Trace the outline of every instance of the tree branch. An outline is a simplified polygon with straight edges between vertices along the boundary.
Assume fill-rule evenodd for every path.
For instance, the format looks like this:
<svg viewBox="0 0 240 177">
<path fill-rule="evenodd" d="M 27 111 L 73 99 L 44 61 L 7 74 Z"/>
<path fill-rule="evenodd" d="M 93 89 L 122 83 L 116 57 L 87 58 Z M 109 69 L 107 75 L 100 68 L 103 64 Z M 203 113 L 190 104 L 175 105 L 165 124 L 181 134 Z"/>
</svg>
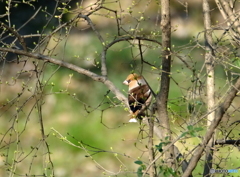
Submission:
<svg viewBox="0 0 240 177">
<path fill-rule="evenodd" d="M 120 91 L 107 77 L 98 75 L 88 70 L 82 68 L 73 64 L 60 60 L 55 59 L 41 54 L 36 53 L 32 53 L 21 50 L 19 50 L 8 48 L 4 48 L 0 47 L 0 51 L 5 52 L 11 52 L 16 54 L 25 56 L 40 60 L 41 60 L 55 64 L 59 66 L 62 66 L 66 68 L 70 69 L 79 73 L 85 75 L 89 77 L 95 81 L 101 82 L 106 85 L 111 92 L 116 96 L 118 100 L 122 102 L 127 106 L 128 106 L 128 102 L 127 99 Z"/>
<path fill-rule="evenodd" d="M 13 35 L 15 35 L 19 42 L 22 46 L 25 51 L 27 51 L 27 48 L 24 38 L 20 35 L 19 34 L 17 31 L 18 30 L 16 30 L 11 27 L 10 27 L 3 23 L 1 23 L 1 27 L 2 26 L 7 29 L 13 33 Z M 9 36 L 8 34 L 7 36 Z M 2 38 L 1 40 L 3 40 Z"/>
<path fill-rule="evenodd" d="M 146 121 L 148 121 L 149 129 L 148 147 L 149 157 L 149 161 L 150 163 L 154 161 L 154 157 L 155 157 L 154 155 L 153 140 L 154 125 L 154 121 L 152 116 Z M 150 166 L 150 171 L 149 169 L 150 177 L 155 177 L 156 175 L 157 174 L 155 169 L 156 169 L 155 163 L 152 163 L 154 164 Z"/>
<path fill-rule="evenodd" d="M 170 86 L 170 82 L 171 60 L 171 28 L 170 7 L 170 1 L 168 0 L 162 0 L 161 3 L 161 20 L 162 40 L 162 70 L 165 71 L 161 73 L 161 85 L 159 93 L 158 93 L 156 98 L 157 108 L 158 119 L 159 123 L 162 127 L 161 132 L 162 130 L 162 138 L 169 137 L 170 142 L 172 140 L 168 114 L 167 106 L 169 90 Z M 173 159 L 174 160 L 175 160 L 174 155 L 174 146 L 170 146 L 169 150 L 165 155 L 165 160 L 167 164 L 170 168 L 174 167 Z"/>
<path fill-rule="evenodd" d="M 202 4 L 203 12 L 203 17 L 205 32 L 205 63 L 207 75 L 207 109 L 209 113 L 207 117 L 207 127 L 209 127 L 215 116 L 215 111 L 211 111 L 214 109 L 215 103 L 215 85 L 214 80 L 215 82 L 214 74 L 215 76 L 214 69 L 214 51 L 213 46 L 214 44 L 212 36 L 210 10 L 208 0 L 203 0 Z M 209 174 L 210 170 L 212 167 L 214 143 L 214 136 L 212 136 L 206 148 L 205 162 L 203 176 L 207 176 Z"/>
<path fill-rule="evenodd" d="M 212 136 L 215 130 L 219 124 L 223 117 L 223 116 L 227 110 L 230 106 L 232 102 L 240 88 L 240 78 L 238 78 L 236 82 L 231 88 L 228 92 L 226 97 L 224 101 L 220 104 L 219 105 L 216 111 L 216 115 L 209 128 L 204 137 L 204 139 L 203 141 L 195 151 L 193 157 L 192 157 L 186 170 L 182 176 L 183 177 L 188 177 L 196 167 L 197 163 L 201 157 L 202 154 L 205 149 L 205 148 Z"/>
<path fill-rule="evenodd" d="M 216 3 L 218 8 L 222 15 L 225 20 L 227 21 L 227 25 L 228 25 L 231 37 L 239 44 L 240 27 L 239 14 L 240 13 L 235 13 L 234 8 L 234 4 L 229 5 L 231 4 L 229 3 L 232 1 L 228 2 L 224 0 L 215 0 Z M 230 7 L 231 6 L 233 7 Z"/>
<path fill-rule="evenodd" d="M 238 140 L 217 140 L 215 141 L 215 145 L 240 145 L 240 139 Z"/>
</svg>

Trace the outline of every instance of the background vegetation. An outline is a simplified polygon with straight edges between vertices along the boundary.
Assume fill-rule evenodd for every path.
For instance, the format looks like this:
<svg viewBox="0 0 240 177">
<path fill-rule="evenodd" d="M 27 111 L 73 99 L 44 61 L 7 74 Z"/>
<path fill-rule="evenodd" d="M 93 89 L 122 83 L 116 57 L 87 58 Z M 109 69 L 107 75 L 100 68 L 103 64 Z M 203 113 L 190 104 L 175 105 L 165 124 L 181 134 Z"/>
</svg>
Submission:
<svg viewBox="0 0 240 177">
<path fill-rule="evenodd" d="M 154 92 L 159 93 L 162 70 L 162 54 L 163 48 L 157 42 L 161 43 L 162 37 L 162 31 L 160 27 L 161 17 L 161 1 L 125 1 L 121 0 L 113 1 L 87 1 L 67 0 L 17 1 L 0 1 L 0 15 L 1 23 L 0 40 L 1 44 L 0 91 L 0 176 L 55 176 L 59 177 L 68 176 L 142 176 L 149 163 L 149 137 L 147 125 L 128 123 L 128 109 L 123 100 L 103 83 L 95 81 L 85 73 L 89 71 L 102 76 L 102 59 L 106 56 L 106 64 L 108 71 L 108 78 L 126 97 L 128 89 L 122 83 L 128 74 L 132 72 L 141 73 L 146 79 Z M 170 7 L 171 13 L 171 60 L 170 87 L 167 107 L 172 138 L 182 155 L 182 159 L 189 161 L 198 145 L 202 143 L 206 132 L 208 116 L 212 112 L 208 110 L 207 85 L 207 78 L 211 77 L 205 68 L 206 64 L 205 55 L 209 52 L 205 47 L 206 40 L 202 6 L 203 1 L 193 0 L 171 1 Z M 217 109 L 224 100 L 238 77 L 239 65 L 239 35 L 233 34 L 239 30 L 233 25 L 237 20 L 231 23 L 231 16 L 224 18 L 218 8 L 217 1 L 210 1 L 212 27 L 211 29 L 213 40 L 215 80 L 214 91 L 215 104 L 213 110 Z M 239 127 L 239 98 L 236 96 L 228 111 L 223 117 L 215 132 L 215 140 L 235 140 L 230 146 L 227 142 L 215 141 L 213 169 L 239 169 L 238 147 Z M 162 156 L 157 162 L 157 176 L 182 176 L 180 163 L 172 168 L 165 165 Z M 154 136 L 153 143 L 155 157 L 160 154 L 168 143 L 168 135 L 164 140 Z M 199 161 L 192 174 L 194 176 L 203 176 L 204 162 L 204 155 Z M 51 59 L 66 62 L 87 70 L 79 73 L 76 68 L 57 63 Z M 239 12 L 239 1 L 228 1 L 235 13 Z M 233 176 L 239 176 L 240 172 L 229 174 Z M 35 57 L 31 54 L 42 54 Z"/>
</svg>

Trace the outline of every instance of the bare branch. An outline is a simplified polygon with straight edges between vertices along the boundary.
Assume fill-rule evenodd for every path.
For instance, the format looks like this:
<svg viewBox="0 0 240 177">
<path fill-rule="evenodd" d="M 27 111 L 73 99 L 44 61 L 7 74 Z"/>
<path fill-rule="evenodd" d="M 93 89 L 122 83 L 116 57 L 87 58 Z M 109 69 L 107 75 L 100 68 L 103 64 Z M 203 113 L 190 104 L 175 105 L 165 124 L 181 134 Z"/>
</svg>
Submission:
<svg viewBox="0 0 240 177">
<path fill-rule="evenodd" d="M 228 92 L 224 101 L 220 104 L 219 105 L 216 111 L 216 115 L 209 128 L 204 137 L 204 139 L 200 146 L 196 149 L 194 154 L 191 160 L 190 161 L 188 166 L 182 177 L 188 177 L 194 169 L 196 167 L 197 163 L 201 157 L 202 154 L 205 148 L 212 136 L 215 130 L 218 126 L 223 117 L 223 116 L 227 110 L 230 106 L 237 93 L 240 89 L 240 78 L 238 78 L 236 82 L 231 88 Z"/>
<path fill-rule="evenodd" d="M 240 144 L 240 139 L 238 140 L 217 140 L 215 141 L 215 145 L 234 145 L 239 146 Z"/>
<path fill-rule="evenodd" d="M 152 106 L 151 114 L 149 118 L 148 117 L 147 121 L 149 128 L 149 133 L 148 144 L 149 158 L 149 162 L 153 162 L 155 157 L 153 145 L 154 133 L 154 111 L 155 113 L 154 109 L 156 109 Z M 149 174 L 150 172 L 150 177 L 155 177 L 157 173 L 156 169 L 156 165 L 157 164 L 153 163 L 154 164 L 150 166 Z"/>
<path fill-rule="evenodd" d="M 7 29 L 13 33 L 17 38 L 22 46 L 25 52 L 26 50 L 27 52 L 27 47 L 24 39 L 16 30 L 8 26 L 3 23 L 1 23 L 1 26 L 5 27 Z M 2 38 L 1 40 L 3 40 Z"/>
<path fill-rule="evenodd" d="M 221 13 L 223 17 L 227 22 L 228 28 L 229 26 L 230 33 L 233 39 L 239 44 L 240 27 L 239 14 L 240 13 L 236 13 L 234 9 L 234 3 L 231 3 L 231 1 L 221 0 L 215 0 L 216 4 L 217 4 L 218 8 Z"/>
<path fill-rule="evenodd" d="M 41 60 L 55 64 L 72 70 L 85 75 L 89 77 L 95 81 L 101 82 L 107 86 L 109 90 L 113 92 L 114 95 L 116 95 L 117 99 L 124 103 L 127 107 L 128 105 L 127 99 L 114 84 L 104 76 L 101 76 L 94 73 L 88 70 L 82 68 L 70 63 L 52 58 L 41 54 L 36 53 L 32 53 L 26 52 L 22 50 L 11 49 L 9 48 L 4 48 L 0 47 L 0 51 L 7 52 L 11 52 L 16 54 L 25 56 L 40 60 Z"/>
<path fill-rule="evenodd" d="M 212 32 L 211 28 L 212 24 L 211 25 L 210 8 L 208 2 L 208 0 L 203 0 L 202 4 L 203 8 L 203 16 L 205 31 L 205 63 L 207 75 L 207 84 L 206 82 L 207 88 L 207 108 L 208 112 L 210 112 L 207 117 L 207 127 L 209 127 L 215 116 L 215 111 L 211 111 L 214 109 L 215 103 L 215 85 L 214 80 L 215 82 L 214 62 L 214 44 L 212 36 Z M 209 174 L 210 170 L 212 167 L 214 143 L 214 136 L 212 136 L 206 148 L 206 155 L 205 162 L 204 171 L 203 175 L 205 176 Z"/>
<path fill-rule="evenodd" d="M 234 11 L 233 13 L 234 7 L 230 7 L 230 3 L 225 0 L 220 0 L 221 3 L 223 8 L 224 9 L 226 14 L 228 15 L 226 16 L 230 19 L 234 26 L 237 30 L 238 34 L 240 34 L 240 28 L 239 15 L 234 13 Z"/>
</svg>

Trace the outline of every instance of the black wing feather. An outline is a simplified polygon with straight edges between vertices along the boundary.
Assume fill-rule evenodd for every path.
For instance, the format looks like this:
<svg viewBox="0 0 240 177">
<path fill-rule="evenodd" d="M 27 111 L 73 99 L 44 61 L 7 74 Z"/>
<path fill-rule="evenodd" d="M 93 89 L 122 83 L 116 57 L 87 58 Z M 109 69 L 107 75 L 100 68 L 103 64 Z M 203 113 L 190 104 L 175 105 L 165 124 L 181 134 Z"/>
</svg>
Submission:
<svg viewBox="0 0 240 177">
<path fill-rule="evenodd" d="M 147 85 L 144 85 L 137 87 L 131 90 L 130 91 L 128 97 L 129 105 L 132 112 L 134 113 L 139 110 L 141 110 L 142 106 L 144 105 L 146 101 L 150 96 L 149 87 Z"/>
</svg>

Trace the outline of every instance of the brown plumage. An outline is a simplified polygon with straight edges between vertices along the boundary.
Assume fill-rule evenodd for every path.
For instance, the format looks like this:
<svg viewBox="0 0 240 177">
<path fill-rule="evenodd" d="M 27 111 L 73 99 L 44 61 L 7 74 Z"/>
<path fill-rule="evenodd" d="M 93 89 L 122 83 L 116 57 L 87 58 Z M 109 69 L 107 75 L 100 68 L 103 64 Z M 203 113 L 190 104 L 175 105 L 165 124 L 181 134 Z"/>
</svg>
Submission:
<svg viewBox="0 0 240 177">
<path fill-rule="evenodd" d="M 131 112 L 131 120 L 130 118 L 129 122 L 136 122 L 136 118 L 139 118 L 144 115 L 143 111 L 148 107 L 151 102 L 151 98 L 152 96 L 151 91 L 144 78 L 141 76 L 134 73 L 132 74 L 130 74 L 123 83 L 129 86 L 128 95 L 128 101 Z"/>
</svg>

